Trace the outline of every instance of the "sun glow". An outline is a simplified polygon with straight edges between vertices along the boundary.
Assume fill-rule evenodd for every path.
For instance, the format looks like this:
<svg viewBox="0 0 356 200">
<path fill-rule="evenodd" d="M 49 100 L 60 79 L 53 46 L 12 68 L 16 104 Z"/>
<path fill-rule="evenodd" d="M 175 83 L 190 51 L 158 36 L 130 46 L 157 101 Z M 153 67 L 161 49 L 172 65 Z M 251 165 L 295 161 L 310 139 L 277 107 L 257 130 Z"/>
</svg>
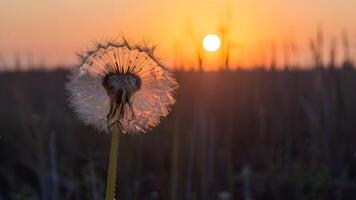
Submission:
<svg viewBox="0 0 356 200">
<path fill-rule="evenodd" d="M 210 35 L 206 35 L 203 40 L 203 46 L 205 50 L 209 52 L 213 52 L 219 50 L 221 42 L 220 43 L 220 39 L 217 35 L 213 34 L 208 34 Z"/>
<path fill-rule="evenodd" d="M 220 47 L 221 44 L 220 39 L 217 35 L 213 34 L 209 34 L 205 36 L 203 40 L 203 46 L 205 50 L 209 52 L 213 52 L 217 51 Z"/>
</svg>

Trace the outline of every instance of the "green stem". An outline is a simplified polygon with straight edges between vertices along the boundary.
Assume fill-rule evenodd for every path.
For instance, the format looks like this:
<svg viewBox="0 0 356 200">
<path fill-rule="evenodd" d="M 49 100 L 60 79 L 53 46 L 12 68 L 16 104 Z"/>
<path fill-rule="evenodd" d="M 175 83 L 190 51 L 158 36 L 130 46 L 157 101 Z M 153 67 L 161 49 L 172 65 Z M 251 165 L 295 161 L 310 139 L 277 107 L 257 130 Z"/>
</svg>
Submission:
<svg viewBox="0 0 356 200">
<path fill-rule="evenodd" d="M 117 174 L 117 164 L 118 160 L 119 134 L 119 129 L 115 126 L 112 131 L 111 145 L 110 148 L 110 155 L 109 162 L 107 179 L 106 192 L 106 200 L 114 200 L 115 198 L 115 193 Z"/>
</svg>

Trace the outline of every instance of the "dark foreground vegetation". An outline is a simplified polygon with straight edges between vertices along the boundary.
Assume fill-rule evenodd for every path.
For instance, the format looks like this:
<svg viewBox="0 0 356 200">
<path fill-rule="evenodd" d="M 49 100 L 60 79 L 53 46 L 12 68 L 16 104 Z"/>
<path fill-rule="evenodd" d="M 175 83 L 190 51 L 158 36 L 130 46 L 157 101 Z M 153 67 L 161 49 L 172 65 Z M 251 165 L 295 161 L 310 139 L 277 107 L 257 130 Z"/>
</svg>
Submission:
<svg viewBox="0 0 356 200">
<path fill-rule="evenodd" d="M 356 71 L 351 69 L 335 70 L 319 70 L 304 71 L 266 71 L 262 70 L 227 72 L 176 72 L 180 87 L 177 96 L 178 102 L 170 116 L 162 121 L 162 125 L 150 133 L 142 135 L 122 135 L 120 139 L 118 193 L 121 200 L 161 199 L 165 200 L 216 199 L 226 200 L 231 199 L 293 200 L 314 199 L 355 199 L 356 195 Z M 74 116 L 67 104 L 64 86 L 66 71 L 3 72 L 0 76 L 0 200 L 46 199 L 55 200 L 78 199 L 102 200 L 104 196 L 107 164 L 109 152 L 110 136 L 97 132 L 89 127 L 85 127 Z"/>
</svg>

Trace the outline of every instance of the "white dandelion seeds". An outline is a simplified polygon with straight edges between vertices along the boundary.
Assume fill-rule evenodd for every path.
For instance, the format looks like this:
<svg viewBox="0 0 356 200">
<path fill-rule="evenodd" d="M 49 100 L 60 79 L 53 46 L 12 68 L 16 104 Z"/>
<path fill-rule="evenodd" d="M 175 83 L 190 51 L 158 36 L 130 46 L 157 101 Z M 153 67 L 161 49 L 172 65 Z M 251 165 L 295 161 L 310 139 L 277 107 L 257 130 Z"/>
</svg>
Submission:
<svg viewBox="0 0 356 200">
<path fill-rule="evenodd" d="M 131 45 L 125 41 L 118 43 L 112 42 L 105 44 L 98 44 L 93 51 L 89 51 L 79 56 L 81 62 L 71 72 L 66 87 L 69 92 L 69 96 L 70 105 L 81 120 L 86 124 L 94 126 L 100 131 L 109 132 L 113 126 L 118 126 L 121 131 L 125 133 L 133 133 L 146 132 L 159 124 L 160 118 L 167 116 L 170 110 L 170 106 L 174 104 L 175 100 L 173 94 L 178 85 L 172 75 L 159 61 L 153 54 L 153 48 L 150 48 L 145 45 Z"/>
</svg>

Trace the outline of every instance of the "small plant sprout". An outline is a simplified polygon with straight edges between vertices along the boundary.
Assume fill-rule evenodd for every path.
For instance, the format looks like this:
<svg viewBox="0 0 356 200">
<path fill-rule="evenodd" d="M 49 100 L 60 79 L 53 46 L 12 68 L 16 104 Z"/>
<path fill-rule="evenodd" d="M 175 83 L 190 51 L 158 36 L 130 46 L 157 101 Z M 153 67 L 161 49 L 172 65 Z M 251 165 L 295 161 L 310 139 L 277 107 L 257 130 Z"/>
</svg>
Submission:
<svg viewBox="0 0 356 200">
<path fill-rule="evenodd" d="M 173 76 L 154 55 L 153 49 L 145 45 L 131 45 L 125 39 L 121 42 L 111 42 L 104 44 L 97 44 L 94 50 L 79 55 L 80 59 L 80 63 L 71 72 L 66 87 L 69 92 L 69 98 L 70 104 L 79 118 L 87 125 L 91 125 L 102 132 L 111 133 L 111 143 L 109 163 L 107 180 L 106 199 L 111 200 L 115 199 L 115 194 L 119 138 L 119 133 L 145 133 L 159 124 L 160 118 L 168 115 L 170 108 L 175 102 L 173 94 L 178 85 Z"/>
</svg>

